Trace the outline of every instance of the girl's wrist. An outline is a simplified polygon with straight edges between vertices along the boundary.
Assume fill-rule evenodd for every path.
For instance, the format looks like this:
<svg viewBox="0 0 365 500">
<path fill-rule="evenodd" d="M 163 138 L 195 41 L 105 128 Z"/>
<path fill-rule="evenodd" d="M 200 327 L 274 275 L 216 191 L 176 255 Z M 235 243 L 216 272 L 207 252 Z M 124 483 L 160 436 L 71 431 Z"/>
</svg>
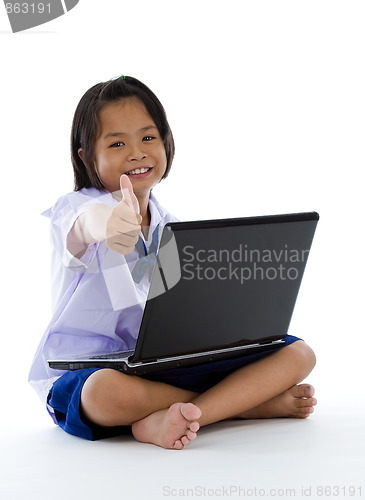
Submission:
<svg viewBox="0 0 365 500">
<path fill-rule="evenodd" d="M 92 243 L 104 241 L 106 240 L 106 228 L 107 222 L 111 215 L 113 209 L 104 204 L 98 203 L 90 206 L 85 213 L 84 228 L 84 238 L 87 243 Z"/>
</svg>

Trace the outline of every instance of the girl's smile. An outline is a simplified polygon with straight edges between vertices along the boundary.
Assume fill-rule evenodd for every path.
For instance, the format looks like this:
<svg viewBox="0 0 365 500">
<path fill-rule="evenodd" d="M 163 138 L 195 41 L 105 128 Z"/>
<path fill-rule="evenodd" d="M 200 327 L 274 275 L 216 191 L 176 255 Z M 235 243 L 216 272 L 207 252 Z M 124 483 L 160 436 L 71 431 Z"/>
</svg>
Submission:
<svg viewBox="0 0 365 500">
<path fill-rule="evenodd" d="M 128 172 L 126 172 L 126 176 L 127 175 L 131 178 L 143 178 L 149 175 L 150 174 L 153 167 L 145 166 L 146 167 L 142 167 L 135 169 L 131 170 Z"/>
</svg>

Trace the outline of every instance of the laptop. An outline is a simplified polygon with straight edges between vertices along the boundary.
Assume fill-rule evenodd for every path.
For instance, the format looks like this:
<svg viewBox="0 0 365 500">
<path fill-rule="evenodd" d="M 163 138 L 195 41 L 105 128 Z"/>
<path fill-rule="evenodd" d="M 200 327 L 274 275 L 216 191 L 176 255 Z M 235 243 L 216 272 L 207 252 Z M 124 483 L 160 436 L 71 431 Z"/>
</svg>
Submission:
<svg viewBox="0 0 365 500">
<path fill-rule="evenodd" d="M 134 351 L 122 352 L 47 361 L 50 367 L 59 370 L 74 370 L 91 367 L 113 368 L 129 374 L 142 375 L 150 372 L 211 362 L 240 356 L 279 347 L 288 330 L 302 279 L 319 216 L 316 212 L 294 214 L 168 223 L 163 230 L 151 279 L 151 283 Z"/>
</svg>

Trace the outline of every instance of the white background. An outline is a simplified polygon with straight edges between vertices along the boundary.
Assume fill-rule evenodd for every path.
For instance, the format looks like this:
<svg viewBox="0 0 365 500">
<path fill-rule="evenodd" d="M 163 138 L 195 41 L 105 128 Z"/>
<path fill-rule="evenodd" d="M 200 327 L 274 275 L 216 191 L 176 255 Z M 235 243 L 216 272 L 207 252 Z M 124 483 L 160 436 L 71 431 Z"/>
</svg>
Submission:
<svg viewBox="0 0 365 500">
<path fill-rule="evenodd" d="M 5 10 L 0 5 L 1 93 L 0 123 L 1 157 L 1 252 L 2 271 L 1 378 L 2 420 L 10 426 L 52 425 L 26 380 L 32 357 L 50 318 L 49 274 L 50 252 L 47 220 L 39 215 L 74 186 L 69 151 L 69 135 L 73 112 L 82 94 L 94 84 L 121 74 L 136 76 L 150 87 L 164 104 L 176 143 L 176 155 L 169 178 L 154 190 L 161 203 L 182 220 L 257 215 L 317 210 L 321 217 L 289 333 L 303 338 L 317 351 L 318 365 L 309 380 L 316 385 L 318 399 L 345 405 L 348 400 L 364 400 L 363 352 L 364 348 L 364 190 L 363 186 L 365 114 L 365 7 L 363 1 L 218 1 L 208 0 L 163 1 L 83 0 L 65 16 L 24 33 L 12 34 Z M 28 424 L 20 420 L 27 407 Z M 7 350 L 18 353 L 8 357 Z"/>
</svg>

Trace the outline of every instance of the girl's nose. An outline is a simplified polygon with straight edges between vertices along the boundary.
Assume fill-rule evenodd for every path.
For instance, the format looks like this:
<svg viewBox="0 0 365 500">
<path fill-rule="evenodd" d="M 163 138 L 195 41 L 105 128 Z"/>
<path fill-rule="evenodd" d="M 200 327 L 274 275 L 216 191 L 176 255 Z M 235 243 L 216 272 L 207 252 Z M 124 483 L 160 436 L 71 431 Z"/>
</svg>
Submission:
<svg viewBox="0 0 365 500">
<path fill-rule="evenodd" d="M 141 153 L 139 154 L 131 154 L 129 160 L 132 161 L 140 161 L 146 158 L 147 155 Z"/>
<path fill-rule="evenodd" d="M 144 159 L 147 155 L 137 147 L 136 147 L 132 149 L 131 150 L 128 156 L 129 161 L 140 161 Z"/>
</svg>

